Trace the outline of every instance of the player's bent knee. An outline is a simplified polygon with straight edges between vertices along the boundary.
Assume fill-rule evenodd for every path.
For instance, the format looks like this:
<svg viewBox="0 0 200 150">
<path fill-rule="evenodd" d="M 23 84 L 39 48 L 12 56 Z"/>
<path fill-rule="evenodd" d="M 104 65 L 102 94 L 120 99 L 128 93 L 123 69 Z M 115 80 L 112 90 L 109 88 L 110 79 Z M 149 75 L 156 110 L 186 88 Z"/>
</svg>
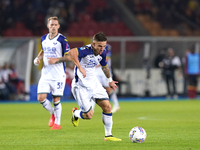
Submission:
<svg viewBox="0 0 200 150">
<path fill-rule="evenodd" d="M 103 111 L 108 113 L 111 112 L 111 105 L 109 104 L 105 106 L 104 105 Z"/>
<path fill-rule="evenodd" d="M 39 103 L 40 102 L 44 101 L 46 97 L 44 96 L 38 95 L 37 100 L 38 98 Z"/>
</svg>

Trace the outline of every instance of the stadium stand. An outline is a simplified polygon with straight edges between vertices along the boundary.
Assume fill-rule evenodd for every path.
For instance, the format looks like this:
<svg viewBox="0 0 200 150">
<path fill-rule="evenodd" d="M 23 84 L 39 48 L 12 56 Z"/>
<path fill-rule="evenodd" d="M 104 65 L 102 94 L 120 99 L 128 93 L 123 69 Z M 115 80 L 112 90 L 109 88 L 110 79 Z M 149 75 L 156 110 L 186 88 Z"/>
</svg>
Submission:
<svg viewBox="0 0 200 150">
<path fill-rule="evenodd" d="M 49 16 L 59 16 L 61 27 L 60 32 L 67 36 L 91 36 L 96 32 L 102 30 L 107 36 L 131 36 L 135 34 L 120 17 L 114 11 L 110 1 L 100 0 L 102 1 L 86 0 L 71 1 L 55 0 L 50 2 L 47 0 L 39 1 L 41 0 L 32 1 L 34 0 L 17 0 L 15 1 L 8 0 L 4 1 L 0 1 L 1 10 L 0 11 L 0 20 L 1 24 L 0 29 L 0 35 L 8 37 L 13 36 L 41 36 L 41 34 L 47 33 L 46 25 L 46 21 Z M 121 3 L 125 3 L 126 9 L 129 9 L 136 18 L 148 32 L 151 36 L 200 36 L 200 29 L 199 25 L 200 21 L 200 9 L 199 1 L 195 0 L 162 0 L 158 1 L 154 0 L 121 0 Z M 113 2 L 116 0 L 110 0 Z"/>
<path fill-rule="evenodd" d="M 96 32 L 101 31 L 105 32 L 108 36 L 124 36 L 133 35 L 133 34 L 120 19 L 112 10 L 105 0 L 100 1 L 86 0 L 73 1 L 66 0 L 68 1 L 57 0 L 50 2 L 46 1 L 48 0 L 40 1 L 27 0 L 21 1 L 22 0 L 14 1 L 9 0 L 5 1 L 0 1 L 0 5 L 2 9 L 0 11 L 0 20 L 2 25 L 0 27 L 0 35 L 7 37 L 26 36 L 41 36 L 41 32 L 43 34 L 47 33 L 46 25 L 46 21 L 49 16 L 58 16 L 61 24 L 60 32 L 67 36 L 92 36 Z"/>
<path fill-rule="evenodd" d="M 199 6 L 200 8 L 199 1 L 195 0 L 184 0 L 186 1 L 178 0 L 159 0 L 161 1 L 153 0 L 145 0 L 141 1 L 137 0 L 122 0 L 122 1 L 137 18 L 147 30 L 150 34 L 150 35 L 157 36 L 190 36 L 194 35 L 195 36 L 199 36 L 200 26 L 199 28 L 200 19 Z"/>
</svg>

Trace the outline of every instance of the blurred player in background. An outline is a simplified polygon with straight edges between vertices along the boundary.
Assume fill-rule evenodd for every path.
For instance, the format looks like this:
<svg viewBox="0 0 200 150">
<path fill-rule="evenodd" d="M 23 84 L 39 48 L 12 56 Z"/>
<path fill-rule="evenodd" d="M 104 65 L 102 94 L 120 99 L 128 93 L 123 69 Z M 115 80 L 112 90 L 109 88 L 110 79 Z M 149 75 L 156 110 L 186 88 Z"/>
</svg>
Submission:
<svg viewBox="0 0 200 150">
<path fill-rule="evenodd" d="M 116 92 L 109 86 L 107 79 L 103 71 L 102 70 L 101 66 L 100 64 L 96 66 L 96 68 L 95 72 L 98 79 L 103 86 L 106 90 L 110 97 L 113 103 L 112 113 L 114 113 L 118 111 L 120 109 L 117 96 Z M 107 44 L 105 48 L 106 54 L 106 60 L 108 64 L 109 69 L 110 69 L 111 76 L 112 78 L 111 65 L 111 57 L 112 49 L 111 45 Z M 95 107 L 95 102 L 93 100 L 93 112 Z"/>
<path fill-rule="evenodd" d="M 195 48 L 193 48 L 186 54 L 185 63 L 185 73 L 187 77 L 188 81 L 187 94 L 188 92 L 188 98 L 194 99 L 196 98 L 197 88 L 198 81 L 197 79 L 200 74 L 200 57 L 198 53 L 196 51 L 195 53 Z"/>
<path fill-rule="evenodd" d="M 41 73 L 41 77 L 38 84 L 37 95 L 38 93 L 38 100 L 42 105 L 45 109 L 49 111 L 51 115 L 51 117 L 49 121 L 49 127 L 52 127 L 51 130 L 57 130 L 61 129 L 60 123 L 61 121 L 61 115 L 62 107 L 60 101 L 60 97 L 63 96 L 64 87 L 66 82 L 65 65 L 62 60 L 59 62 L 63 62 L 61 63 L 57 62 L 56 64 L 51 64 L 51 62 L 49 58 L 54 58 L 61 57 L 65 55 L 66 55 L 70 48 L 67 39 L 62 34 L 58 33 L 59 26 L 60 28 L 59 22 L 57 17 L 52 17 L 48 18 L 47 28 L 49 29 L 49 33 L 41 37 L 41 43 L 42 49 L 34 60 L 34 65 L 38 65 L 40 64 L 40 60 L 43 59 L 44 64 Z M 52 94 L 54 107 L 52 107 L 51 103 L 47 98 L 47 94 L 51 92 L 51 94 Z M 67 57 L 63 57 L 64 61 Z"/>
<path fill-rule="evenodd" d="M 159 63 L 159 65 L 163 70 L 163 75 L 166 83 L 167 89 L 167 93 L 168 93 L 166 98 L 169 99 L 173 96 L 174 99 L 178 99 L 177 91 L 176 88 L 176 84 L 175 71 L 176 69 L 180 69 L 181 71 L 181 62 L 179 57 L 175 55 L 174 50 L 172 48 L 168 48 L 167 53 L 166 59 L 165 57 L 162 62 Z M 171 90 L 171 89 L 171 84 L 173 88 L 173 90 Z"/>
<path fill-rule="evenodd" d="M 114 90 L 117 88 L 116 81 L 113 81 L 110 72 L 109 68 L 106 61 L 106 53 L 105 49 L 107 42 L 107 38 L 105 34 L 101 32 L 94 35 L 92 44 L 87 45 L 83 47 L 71 49 L 68 54 L 70 58 L 75 65 L 75 77 L 72 82 L 72 91 L 73 95 L 77 102 L 80 108 L 78 111 L 75 107 L 72 110 L 72 123 L 76 128 L 79 123 L 79 118 L 84 119 L 92 119 L 93 114 L 92 105 L 92 101 L 94 101 L 101 107 L 102 111 L 102 119 L 104 126 L 105 132 L 105 136 L 104 140 L 109 141 L 121 141 L 121 139 L 115 138 L 111 133 L 113 122 L 112 118 L 111 105 L 109 102 L 109 98 L 107 93 L 97 78 L 95 72 L 95 67 L 100 63 L 101 66 L 104 73 L 107 78 L 107 82 L 109 82 L 109 86 Z M 51 62 L 57 63 L 58 58 L 51 58 Z"/>
</svg>

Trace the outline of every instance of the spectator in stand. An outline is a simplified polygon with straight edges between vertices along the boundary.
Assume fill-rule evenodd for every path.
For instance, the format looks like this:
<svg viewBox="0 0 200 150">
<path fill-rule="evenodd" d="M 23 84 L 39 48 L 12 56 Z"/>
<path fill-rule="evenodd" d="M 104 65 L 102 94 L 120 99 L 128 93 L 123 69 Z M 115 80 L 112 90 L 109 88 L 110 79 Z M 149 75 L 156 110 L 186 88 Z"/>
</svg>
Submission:
<svg viewBox="0 0 200 150">
<path fill-rule="evenodd" d="M 8 100 L 9 98 L 9 91 L 6 85 L 3 80 L 2 66 L 0 66 L 0 100 Z"/>
<path fill-rule="evenodd" d="M 14 64 L 11 64 L 10 67 L 11 71 L 12 71 L 9 75 L 9 79 L 11 84 L 14 85 L 17 91 L 17 99 L 24 100 L 25 98 L 25 92 L 26 94 L 25 90 L 24 81 L 19 78 Z"/>
<path fill-rule="evenodd" d="M 11 73 L 12 75 L 12 71 L 9 67 L 9 64 L 6 62 L 5 62 L 3 67 L 2 76 L 3 76 L 3 80 L 9 90 L 9 91 L 11 95 L 9 96 L 15 96 L 15 95 L 17 91 L 15 86 L 11 83 L 9 77 Z M 15 99 L 15 97 L 11 97 L 11 99 Z"/>
<path fill-rule="evenodd" d="M 200 57 L 198 53 L 196 53 L 194 48 L 192 48 L 189 53 L 187 53 L 185 61 L 186 62 L 185 65 L 185 74 L 187 75 L 188 81 L 188 88 L 187 86 L 188 94 L 188 98 L 194 99 L 196 98 L 197 88 L 197 79 L 200 73 Z"/>
<path fill-rule="evenodd" d="M 177 56 L 175 56 L 174 50 L 171 48 L 169 48 L 167 52 L 167 57 L 163 59 L 163 60 L 159 65 L 163 70 L 164 79 L 165 79 L 167 87 L 167 99 L 171 99 L 171 97 L 172 95 L 174 99 L 177 99 L 178 97 L 176 89 L 176 85 L 175 72 L 176 69 L 181 67 L 181 62 L 179 57 Z M 171 87 L 171 83 L 173 87 L 173 93 L 172 90 L 169 88 Z"/>
</svg>

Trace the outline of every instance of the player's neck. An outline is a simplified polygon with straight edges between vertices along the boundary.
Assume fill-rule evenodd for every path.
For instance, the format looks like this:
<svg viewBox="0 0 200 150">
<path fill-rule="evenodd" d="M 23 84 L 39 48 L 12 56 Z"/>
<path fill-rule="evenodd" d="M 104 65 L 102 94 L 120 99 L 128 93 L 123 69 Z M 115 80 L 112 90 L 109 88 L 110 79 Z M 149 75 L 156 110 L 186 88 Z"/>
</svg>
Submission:
<svg viewBox="0 0 200 150">
<path fill-rule="evenodd" d="M 92 49 L 95 56 L 99 55 L 97 54 L 96 53 L 96 52 L 93 46 L 92 45 Z"/>
<path fill-rule="evenodd" d="M 56 35 L 57 36 L 58 33 L 49 33 L 49 39 L 53 39 Z"/>
</svg>

